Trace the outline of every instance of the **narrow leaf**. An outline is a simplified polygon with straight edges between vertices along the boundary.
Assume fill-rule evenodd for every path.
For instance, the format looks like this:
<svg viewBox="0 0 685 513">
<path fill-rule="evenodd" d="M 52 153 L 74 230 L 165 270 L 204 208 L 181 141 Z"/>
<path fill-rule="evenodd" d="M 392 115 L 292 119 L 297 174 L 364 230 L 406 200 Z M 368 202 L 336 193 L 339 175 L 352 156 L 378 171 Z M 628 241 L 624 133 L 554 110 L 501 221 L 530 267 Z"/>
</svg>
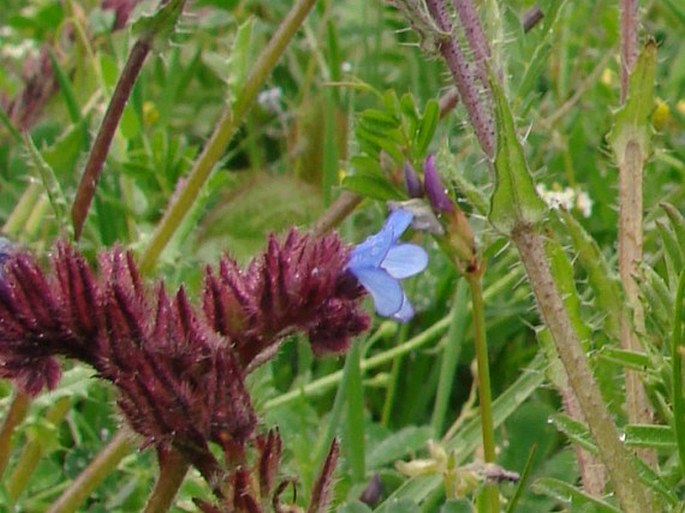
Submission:
<svg viewBox="0 0 685 513">
<path fill-rule="evenodd" d="M 491 206 L 489 216 L 490 221 L 496 229 L 509 235 L 517 226 L 535 225 L 540 222 L 548 211 L 546 205 L 536 192 L 532 178 L 525 159 L 523 148 L 518 138 L 512 114 L 505 96 L 497 80 L 493 78 L 491 84 L 495 109 L 497 130 L 497 148 L 494 162 L 495 176 L 495 187 L 491 200 Z"/>
<path fill-rule="evenodd" d="M 67 204 L 59 183 L 52 168 L 43 158 L 40 152 L 34 143 L 30 135 L 27 133 L 24 138 L 26 148 L 29 154 L 32 163 L 37 171 L 47 193 L 50 203 L 55 215 L 58 227 L 65 228 L 70 226 L 67 217 Z"/>
<path fill-rule="evenodd" d="M 533 488 L 535 492 L 545 494 L 563 502 L 573 505 L 573 511 L 578 511 L 585 510 L 585 508 L 596 513 L 621 513 L 621 510 L 606 502 L 596 497 L 592 496 L 568 483 L 554 478 L 541 478 L 534 483 Z"/>
<path fill-rule="evenodd" d="M 625 445 L 633 447 L 646 447 L 671 450 L 676 447 L 676 441 L 673 429 L 669 426 L 659 425 L 652 425 L 630 424 L 625 426 L 624 430 L 625 436 Z"/>
</svg>

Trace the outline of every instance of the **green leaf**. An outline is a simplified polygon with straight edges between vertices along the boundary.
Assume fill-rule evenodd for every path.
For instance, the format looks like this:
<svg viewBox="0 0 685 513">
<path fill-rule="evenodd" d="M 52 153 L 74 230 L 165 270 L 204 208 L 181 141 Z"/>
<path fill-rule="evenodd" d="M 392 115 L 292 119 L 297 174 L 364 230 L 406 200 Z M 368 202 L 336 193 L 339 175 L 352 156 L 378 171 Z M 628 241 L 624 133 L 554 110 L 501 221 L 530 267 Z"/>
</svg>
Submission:
<svg viewBox="0 0 685 513">
<path fill-rule="evenodd" d="M 598 513 L 621 513 L 621 510 L 606 502 L 596 497 L 592 496 L 568 483 L 557 479 L 549 478 L 540 478 L 533 485 L 533 489 L 538 493 L 546 494 L 565 503 L 574 505 L 572 511 L 583 511 L 583 508 L 592 508 L 589 510 Z"/>
<path fill-rule="evenodd" d="M 168 2 L 157 9 L 157 11 L 150 15 L 141 15 L 132 25 L 132 33 L 141 40 L 149 40 L 157 47 L 161 46 L 168 43 L 169 39 L 175 30 L 176 24 L 185 4 L 185 0 L 169 0 Z"/>
<path fill-rule="evenodd" d="M 369 175 L 359 174 L 345 176 L 342 184 L 343 188 L 365 197 L 381 200 L 383 201 L 403 199 L 403 194 L 389 183 L 386 178 Z"/>
<path fill-rule="evenodd" d="M 661 202 L 660 205 L 664 210 L 669 218 L 677 239 L 680 250 L 685 252 L 685 218 L 672 204 L 665 202 Z"/>
<path fill-rule="evenodd" d="M 549 237 L 545 242 L 545 250 L 550 264 L 551 272 L 560 294 L 563 298 L 564 305 L 574 329 L 578 335 L 586 350 L 588 350 L 591 333 L 590 329 L 581 317 L 581 301 L 575 283 L 573 266 L 560 243 L 556 239 Z"/>
<path fill-rule="evenodd" d="M 440 508 L 440 513 L 472 513 L 475 511 L 470 501 L 466 499 L 453 499 L 448 501 Z"/>
<path fill-rule="evenodd" d="M 629 151 L 629 147 L 640 152 L 636 157 L 645 160 L 650 153 L 651 126 L 649 118 L 654 106 L 654 90 L 657 58 L 656 53 L 657 46 L 655 40 L 649 40 L 643 50 L 630 77 L 629 94 L 625 103 L 616 113 L 614 125 L 607 138 L 614 152 L 616 160 L 620 165 L 626 158 L 630 159 L 633 149 Z"/>
<path fill-rule="evenodd" d="M 371 513 L 372 511 L 367 505 L 357 500 L 341 505 L 336 511 L 338 513 Z"/>
<path fill-rule="evenodd" d="M 380 507 L 376 510 L 376 513 L 417 513 L 418 509 L 418 505 L 414 502 L 408 499 L 389 499 Z"/>
<path fill-rule="evenodd" d="M 682 256 L 683 258 L 682 249 L 674 232 L 669 225 L 661 220 L 657 220 L 655 224 L 661 240 L 661 244 L 664 251 L 664 259 L 666 264 L 668 280 L 671 284 L 677 282 L 678 274 L 683 267 Z"/>
<path fill-rule="evenodd" d="M 586 425 L 585 424 L 570 417 L 565 414 L 559 413 L 551 417 L 552 422 L 556 425 L 557 429 L 563 433 L 572 441 L 592 453 L 597 453 L 597 449 Z"/>
<path fill-rule="evenodd" d="M 426 153 L 438 126 L 440 111 L 438 102 L 434 99 L 430 99 L 427 103 L 422 117 L 415 143 L 417 156 L 420 158 L 424 157 Z"/>
<path fill-rule="evenodd" d="M 625 305 L 622 285 L 619 279 L 601 251 L 597 243 L 585 230 L 572 214 L 566 211 L 559 211 L 560 216 L 566 227 L 578 256 L 578 260 L 587 273 L 589 283 L 595 295 L 596 307 L 605 314 L 604 323 L 604 328 L 611 337 L 618 340 L 620 336 L 620 319 L 623 314 Z"/>
<path fill-rule="evenodd" d="M 495 106 L 497 138 L 497 148 L 494 162 L 495 176 L 495 187 L 491 200 L 489 220 L 496 229 L 506 234 L 510 234 L 517 226 L 534 225 L 540 222 L 544 217 L 547 211 L 547 206 L 537 193 L 534 186 L 533 180 L 527 165 L 522 147 L 517 135 L 512 115 L 506 98 L 496 79 L 492 78 L 490 82 Z"/>
<path fill-rule="evenodd" d="M 616 363 L 624 368 L 639 371 L 643 371 L 651 367 L 652 362 L 646 354 L 642 352 L 636 352 L 622 349 L 608 345 L 604 345 L 594 354 L 602 359 Z"/>
<path fill-rule="evenodd" d="M 676 447 L 676 441 L 674 432 L 670 426 L 660 425 L 648 425 L 628 424 L 624 429 L 626 446 L 635 447 L 647 447 L 651 448 L 671 450 Z"/>
<path fill-rule="evenodd" d="M 77 124 L 81 119 L 80 109 L 75 97 L 71 82 L 62 69 L 54 54 L 51 50 L 48 50 L 48 56 L 58 82 L 60 91 L 64 97 L 67 109 L 69 113 L 72 123 Z"/>
<path fill-rule="evenodd" d="M 226 75 L 222 77 L 228 84 L 232 98 L 238 98 L 244 85 L 246 79 L 253 63 L 252 54 L 252 44 L 254 28 L 254 18 L 250 17 L 238 27 L 231 51 L 226 71 Z"/>
<path fill-rule="evenodd" d="M 375 444 L 373 448 L 368 451 L 366 464 L 369 469 L 376 469 L 400 459 L 413 452 L 423 449 L 431 436 L 431 429 L 426 426 L 418 427 L 414 426 L 410 426 L 401 429 L 397 432 L 393 433 L 379 443 Z"/>
<path fill-rule="evenodd" d="M 43 184 L 56 218 L 57 225 L 63 229 L 68 229 L 71 225 L 67 216 L 67 203 L 53 169 L 43 158 L 40 151 L 36 147 L 30 135 L 26 133 L 24 139 L 26 148 L 29 154 L 32 163 L 37 172 Z"/>
</svg>

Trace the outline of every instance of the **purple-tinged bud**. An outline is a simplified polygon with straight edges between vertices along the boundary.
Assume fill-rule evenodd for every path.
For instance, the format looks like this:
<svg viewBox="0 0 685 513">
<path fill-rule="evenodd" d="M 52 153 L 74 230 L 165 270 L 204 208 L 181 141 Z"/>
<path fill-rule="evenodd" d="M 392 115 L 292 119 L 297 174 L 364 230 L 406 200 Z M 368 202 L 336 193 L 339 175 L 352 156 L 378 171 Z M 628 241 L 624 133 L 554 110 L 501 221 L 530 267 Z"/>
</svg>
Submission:
<svg viewBox="0 0 685 513">
<path fill-rule="evenodd" d="M 435 162 L 435 156 L 431 154 L 425 159 L 424 166 L 424 178 L 426 191 L 429 201 L 433 208 L 438 213 L 452 213 L 455 209 L 454 203 L 448 195 L 438 172 Z"/>
<path fill-rule="evenodd" d="M 404 171 L 405 185 L 406 189 L 410 198 L 419 198 L 423 196 L 424 192 L 423 187 L 419 178 L 413 166 L 406 160 L 403 167 Z"/>
<path fill-rule="evenodd" d="M 320 473 L 313 486 L 311 501 L 308 509 L 308 513 L 324 513 L 329 511 L 329 504 L 332 497 L 333 489 L 333 477 L 337 462 L 340 453 L 340 449 L 338 441 L 334 439 Z"/>
</svg>

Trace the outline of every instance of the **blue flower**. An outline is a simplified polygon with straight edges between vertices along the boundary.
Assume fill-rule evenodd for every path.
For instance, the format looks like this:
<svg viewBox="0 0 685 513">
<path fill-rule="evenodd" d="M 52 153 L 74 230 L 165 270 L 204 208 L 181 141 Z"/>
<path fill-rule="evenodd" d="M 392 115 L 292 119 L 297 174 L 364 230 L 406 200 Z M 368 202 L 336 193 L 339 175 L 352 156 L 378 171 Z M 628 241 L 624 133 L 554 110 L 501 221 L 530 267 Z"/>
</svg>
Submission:
<svg viewBox="0 0 685 513">
<path fill-rule="evenodd" d="M 407 321 L 414 315 L 414 310 L 398 280 L 417 274 L 427 268 L 428 256 L 424 249 L 414 244 L 398 243 L 398 239 L 412 222 L 413 214 L 406 210 L 398 209 L 391 213 L 380 232 L 369 237 L 353 249 L 347 268 L 372 296 L 378 314 L 403 322 Z"/>
</svg>

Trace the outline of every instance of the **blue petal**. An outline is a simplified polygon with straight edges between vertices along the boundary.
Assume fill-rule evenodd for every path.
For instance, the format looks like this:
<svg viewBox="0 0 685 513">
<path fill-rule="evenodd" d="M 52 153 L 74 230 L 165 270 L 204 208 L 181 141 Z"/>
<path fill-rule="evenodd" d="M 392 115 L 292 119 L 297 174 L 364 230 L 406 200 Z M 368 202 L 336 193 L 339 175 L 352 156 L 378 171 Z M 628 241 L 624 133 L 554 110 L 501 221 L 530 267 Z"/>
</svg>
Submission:
<svg viewBox="0 0 685 513">
<path fill-rule="evenodd" d="M 403 291 L 398 281 L 394 279 L 387 273 L 381 269 L 367 267 L 351 268 L 349 269 L 372 296 L 377 313 L 383 316 L 389 317 L 397 313 L 402 307 L 404 295 Z"/>
<path fill-rule="evenodd" d="M 393 236 L 393 243 L 398 239 L 411 223 L 413 218 L 413 214 L 407 210 L 401 209 L 396 209 L 389 215 L 383 228 L 383 231 L 388 230 L 392 232 Z"/>
<path fill-rule="evenodd" d="M 352 250 L 348 264 L 348 268 L 352 269 L 360 267 L 379 267 L 385 257 L 393 242 L 393 236 L 392 231 L 383 229 L 378 233 L 368 237 L 365 241 L 358 245 Z"/>
<path fill-rule="evenodd" d="M 406 322 L 410 320 L 414 315 L 414 311 L 413 307 L 408 299 L 406 295 L 403 294 L 403 299 L 402 304 L 400 308 L 396 313 L 392 315 L 392 318 L 401 322 Z"/>
<path fill-rule="evenodd" d="M 393 245 L 388 251 L 386 256 L 381 263 L 381 268 L 386 270 L 393 278 L 402 279 L 420 273 L 427 267 L 428 261 L 428 254 L 422 247 L 412 244 Z"/>
</svg>

